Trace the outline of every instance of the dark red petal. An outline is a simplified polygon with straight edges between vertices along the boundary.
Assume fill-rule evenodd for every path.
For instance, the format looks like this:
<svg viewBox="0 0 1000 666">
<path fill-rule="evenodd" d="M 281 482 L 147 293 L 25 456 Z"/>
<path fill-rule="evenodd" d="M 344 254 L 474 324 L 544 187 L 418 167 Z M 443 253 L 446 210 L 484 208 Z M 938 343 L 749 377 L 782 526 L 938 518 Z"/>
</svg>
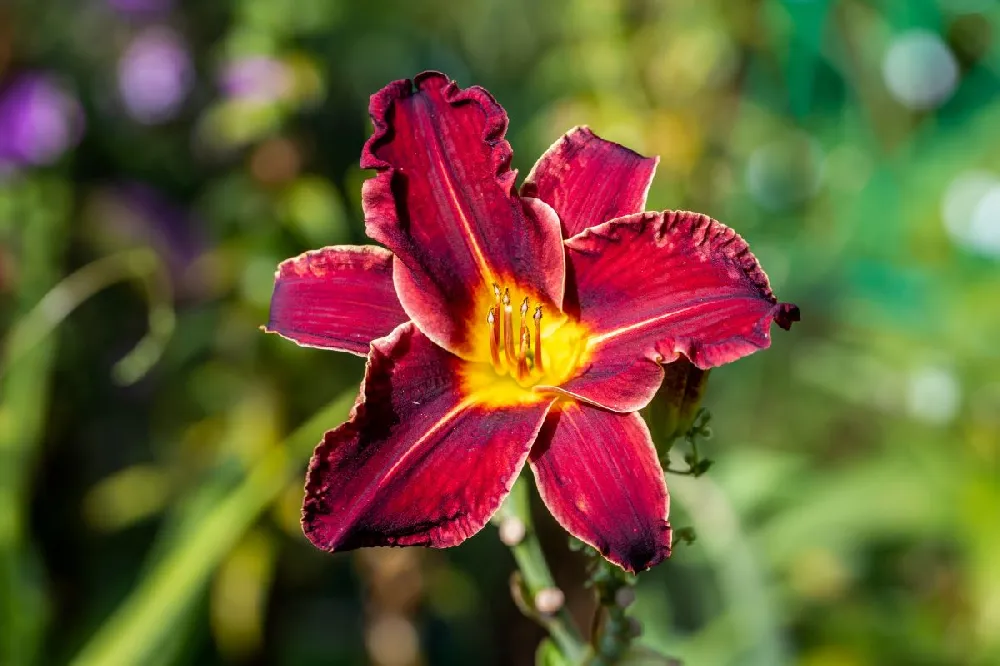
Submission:
<svg viewBox="0 0 1000 666">
<path fill-rule="evenodd" d="M 349 421 L 327 433 L 315 450 L 307 477 L 302 519 L 304 533 L 319 548 L 330 551 L 380 545 L 425 545 L 440 547 L 456 545 L 483 527 L 505 498 L 522 467 L 551 402 L 494 410 L 475 404 L 461 394 L 457 372 L 462 361 L 434 344 L 410 322 L 372 343 L 361 396 Z"/>
<path fill-rule="evenodd" d="M 701 369 L 722 365 L 770 345 L 770 322 L 775 321 L 786 328 L 799 317 L 796 306 L 776 303 L 766 276 L 745 242 L 733 230 L 704 215 L 686 212 L 636 214 L 602 224 L 566 241 L 568 267 L 574 292 L 567 295 L 567 308 L 593 331 L 587 368 L 560 387 L 565 392 L 616 411 L 635 411 L 649 403 L 664 376 L 660 362 L 669 362 L 682 353 Z"/>
<path fill-rule="evenodd" d="M 668 522 L 669 499 L 662 469 L 645 423 L 637 413 L 620 414 L 573 403 L 561 403 L 560 408 L 550 413 L 531 453 L 530 460 L 541 497 L 555 518 L 568 532 L 594 547 L 610 561 L 631 572 L 646 570 L 670 555 L 671 529 Z"/>
<path fill-rule="evenodd" d="M 410 80 L 396 81 L 371 97 L 370 111 L 375 130 L 364 148 L 361 165 L 379 172 L 364 184 L 363 196 L 367 233 L 396 253 L 395 280 L 403 307 L 425 334 L 439 344 L 460 355 L 470 356 L 471 348 L 466 330 L 472 320 L 480 324 L 489 309 L 472 313 L 478 301 L 492 301 L 492 282 L 520 287 L 557 307 L 562 305 L 565 269 L 558 219 L 553 210 L 539 203 L 525 206 L 513 190 L 516 173 L 509 168 L 511 149 L 505 138 L 507 115 L 487 91 L 476 86 L 463 90 L 440 73 L 428 72 Z"/>
<path fill-rule="evenodd" d="M 336 246 L 308 252 L 282 262 L 276 273 L 269 320 L 266 331 L 276 333 L 301 345 L 349 352 L 363 356 L 367 354 L 371 340 L 388 335 L 394 328 L 408 319 L 396 296 L 391 277 L 392 255 L 386 249 L 373 246 Z"/>
<path fill-rule="evenodd" d="M 522 196 L 539 198 L 553 207 L 561 220 L 564 236 L 568 238 L 594 226 L 619 217 L 644 211 L 648 191 L 659 159 L 645 157 L 625 147 L 598 137 L 588 127 L 575 127 L 548 149 L 533 167 L 521 189 Z"/>
</svg>

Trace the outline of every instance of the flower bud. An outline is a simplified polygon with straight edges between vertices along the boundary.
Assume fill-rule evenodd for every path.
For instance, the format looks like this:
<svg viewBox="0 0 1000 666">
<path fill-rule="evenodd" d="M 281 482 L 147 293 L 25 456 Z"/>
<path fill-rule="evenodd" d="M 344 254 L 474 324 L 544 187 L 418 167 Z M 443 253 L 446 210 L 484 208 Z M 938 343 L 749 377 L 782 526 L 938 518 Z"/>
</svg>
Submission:
<svg viewBox="0 0 1000 666">
<path fill-rule="evenodd" d="M 543 615 L 552 615 L 559 611 L 565 603 L 565 595 L 558 587 L 547 587 L 538 591 L 534 598 L 534 604 L 537 611 Z"/>
<path fill-rule="evenodd" d="M 515 516 L 507 516 L 501 520 L 498 528 L 500 541 L 509 547 L 516 546 L 522 542 L 526 535 L 526 526 L 523 520 Z"/>
<path fill-rule="evenodd" d="M 622 587 L 615 592 L 615 603 L 621 608 L 627 608 L 635 602 L 636 596 L 634 589 L 632 587 L 626 586 L 627 587 Z"/>
<path fill-rule="evenodd" d="M 663 457 L 676 439 L 685 435 L 691 428 L 697 416 L 707 382 L 709 371 L 697 368 L 685 356 L 679 356 L 677 360 L 664 366 L 665 374 L 664 381 L 649 407 L 648 419 L 651 425 L 659 454 Z"/>
</svg>

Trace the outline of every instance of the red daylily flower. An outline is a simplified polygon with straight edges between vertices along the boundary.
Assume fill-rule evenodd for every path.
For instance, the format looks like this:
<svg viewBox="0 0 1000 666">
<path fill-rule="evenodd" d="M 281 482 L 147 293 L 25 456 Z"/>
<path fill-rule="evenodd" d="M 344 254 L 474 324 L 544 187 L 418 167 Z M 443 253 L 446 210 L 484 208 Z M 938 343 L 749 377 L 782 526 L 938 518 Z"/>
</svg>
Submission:
<svg viewBox="0 0 1000 666">
<path fill-rule="evenodd" d="M 316 449 L 308 471 L 302 521 L 306 536 L 327 552 L 377 545 L 452 547 L 481 529 L 501 504 L 527 460 L 543 500 L 562 527 L 628 571 L 645 570 L 670 554 L 669 496 L 648 429 L 637 411 L 650 401 L 664 377 L 663 365 L 683 356 L 704 370 L 768 347 L 771 321 L 787 329 L 798 316 L 797 307 L 776 302 L 766 277 L 744 241 L 730 229 L 704 215 L 685 212 L 643 213 L 645 199 L 657 162 L 596 136 L 587 128 L 573 129 L 544 154 L 517 192 L 504 111 L 487 91 L 476 86 L 463 90 L 439 72 L 391 83 L 370 98 L 374 133 L 364 147 L 361 166 L 377 172 L 362 188 L 367 235 L 386 247 L 331 246 L 287 260 L 278 267 L 267 330 L 304 345 L 368 355 L 361 394 L 348 421 L 327 433 Z"/>
</svg>

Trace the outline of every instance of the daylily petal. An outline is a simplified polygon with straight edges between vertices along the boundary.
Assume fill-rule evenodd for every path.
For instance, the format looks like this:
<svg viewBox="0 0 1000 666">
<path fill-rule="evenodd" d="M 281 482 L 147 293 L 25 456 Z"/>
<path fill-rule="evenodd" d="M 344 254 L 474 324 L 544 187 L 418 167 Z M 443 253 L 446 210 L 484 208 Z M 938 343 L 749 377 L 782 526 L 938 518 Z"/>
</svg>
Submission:
<svg viewBox="0 0 1000 666">
<path fill-rule="evenodd" d="M 372 246 L 336 246 L 308 252 L 282 262 L 276 272 L 268 325 L 265 331 L 276 333 L 301 345 L 349 352 L 363 356 L 368 353 L 370 341 L 386 335 L 408 319 L 396 296 L 391 277 L 392 254 L 383 248 Z"/>
<path fill-rule="evenodd" d="M 513 284 L 558 308 L 562 305 L 565 270 L 557 214 L 541 202 L 524 204 L 513 190 L 516 173 L 509 168 L 511 149 L 503 137 L 507 127 L 507 115 L 487 91 L 476 86 L 463 90 L 440 73 L 426 72 L 413 80 L 396 81 L 371 97 L 370 111 L 375 130 L 363 152 L 361 166 L 379 172 L 364 184 L 363 197 L 367 234 L 396 253 L 394 281 L 403 307 L 426 335 L 454 353 L 471 358 L 472 348 L 467 331 L 471 321 L 480 322 L 487 312 L 471 312 L 485 298 L 492 299 L 492 283 Z"/>
<path fill-rule="evenodd" d="M 380 545 L 424 545 L 443 547 L 456 545 L 482 528 L 505 498 L 522 467 L 551 403 L 546 401 L 494 411 L 461 393 L 457 368 L 463 362 L 433 343 L 409 321 L 386 337 L 372 342 L 363 389 L 349 421 L 327 433 L 315 450 L 307 477 L 302 517 L 304 533 L 319 548 L 330 551 Z"/>
<path fill-rule="evenodd" d="M 671 529 L 668 522 L 669 498 L 661 467 L 646 425 L 637 413 L 620 414 L 574 403 L 560 403 L 548 416 L 529 458 L 541 497 L 555 518 L 568 532 L 594 547 L 609 560 L 632 572 L 646 570 L 670 555 Z"/>
<path fill-rule="evenodd" d="M 533 167 L 521 189 L 522 196 L 539 198 L 554 208 L 562 224 L 564 236 L 568 238 L 588 228 L 622 216 L 642 212 L 645 208 L 646 199 L 659 159 L 645 157 L 625 147 L 598 137 L 588 127 L 580 126 L 572 129 L 549 148 Z"/>
<path fill-rule="evenodd" d="M 687 212 L 635 214 L 594 227 L 566 241 L 568 267 L 573 293 L 567 295 L 567 309 L 594 333 L 588 342 L 588 367 L 561 386 L 561 391 L 616 411 L 628 412 L 640 409 L 651 400 L 664 376 L 661 364 L 684 354 L 699 368 L 706 369 L 730 362 L 770 345 L 770 322 L 775 321 L 786 330 L 800 316 L 797 306 L 777 302 L 769 286 L 767 277 L 743 239 L 728 227 L 706 216 Z"/>
</svg>

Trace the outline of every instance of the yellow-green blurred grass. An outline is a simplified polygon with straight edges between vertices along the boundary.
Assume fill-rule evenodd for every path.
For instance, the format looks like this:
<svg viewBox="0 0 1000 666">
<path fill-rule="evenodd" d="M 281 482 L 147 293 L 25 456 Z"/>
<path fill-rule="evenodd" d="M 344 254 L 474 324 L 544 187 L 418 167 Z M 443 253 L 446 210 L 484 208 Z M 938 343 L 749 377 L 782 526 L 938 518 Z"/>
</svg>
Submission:
<svg viewBox="0 0 1000 666">
<path fill-rule="evenodd" d="M 218 566 L 227 558 L 265 508 L 273 502 L 290 482 L 298 483 L 302 467 L 316 441 L 316 434 L 345 419 L 357 395 L 353 388 L 313 416 L 279 445 L 267 447 L 249 462 L 246 473 L 235 486 L 224 491 L 222 496 L 192 515 L 185 516 L 184 522 L 161 551 L 135 589 L 71 663 L 81 665 L 110 666 L 144 663 L 153 658 L 173 632 L 174 625 L 195 597 L 201 593 Z M 244 632 L 248 629 L 237 615 L 232 626 L 226 625 L 217 609 L 216 620 L 223 641 L 232 639 L 232 632 Z M 247 428 L 247 419 L 236 419 L 237 428 Z M 265 568 L 256 570 L 261 577 L 267 573 Z M 230 568 L 223 575 L 236 575 Z M 227 580 L 216 583 L 225 588 Z M 253 550 L 244 556 L 253 559 Z M 217 604 L 225 605 L 225 600 L 217 600 Z M 256 557 L 266 557 L 262 550 Z"/>
</svg>

